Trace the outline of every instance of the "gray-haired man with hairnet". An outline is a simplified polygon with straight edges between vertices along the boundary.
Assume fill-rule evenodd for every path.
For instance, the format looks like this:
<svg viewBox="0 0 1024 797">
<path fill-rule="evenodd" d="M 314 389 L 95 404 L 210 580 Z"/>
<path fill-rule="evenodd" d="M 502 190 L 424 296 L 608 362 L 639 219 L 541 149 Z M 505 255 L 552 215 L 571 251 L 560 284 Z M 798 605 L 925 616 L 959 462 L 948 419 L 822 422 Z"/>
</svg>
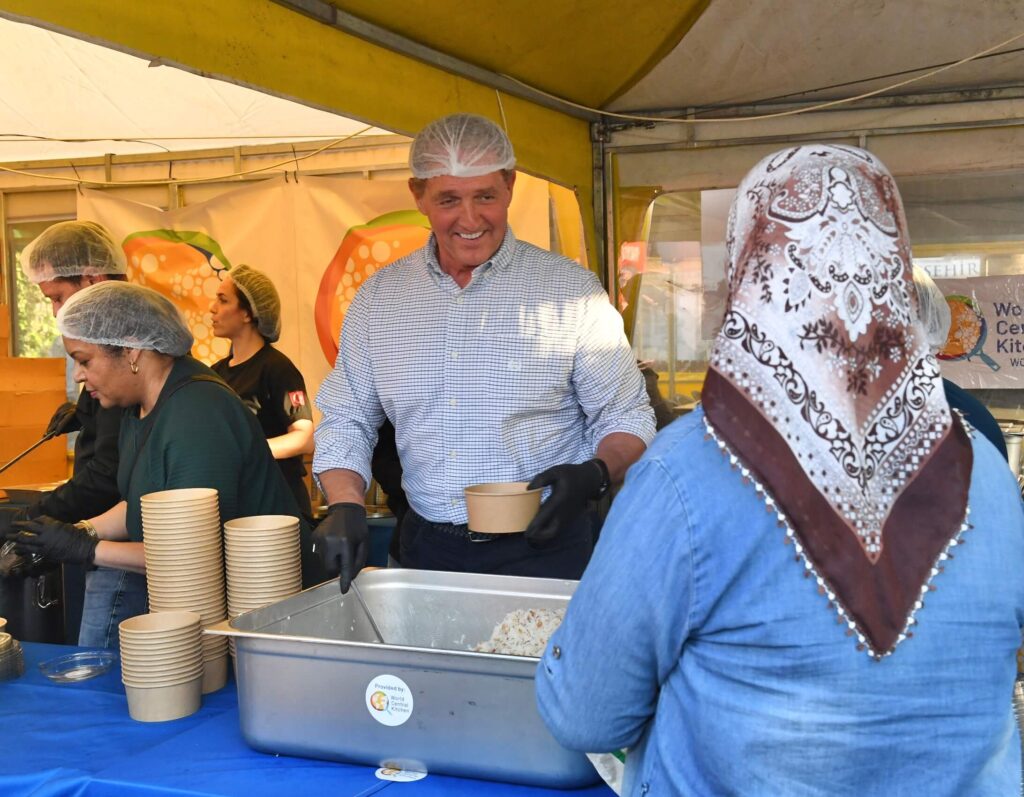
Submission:
<svg viewBox="0 0 1024 797">
<path fill-rule="evenodd" d="M 512 146 L 504 132 L 484 117 L 457 113 L 429 124 L 416 138 L 410 151 L 411 190 L 418 208 L 429 218 L 433 234 L 423 248 L 374 274 L 359 290 L 345 318 L 337 361 L 316 398 L 324 417 L 316 432 L 314 471 L 330 503 L 330 511 L 313 536 L 328 571 L 340 573 L 343 592 L 365 562 L 368 536 L 363 503 L 377 431 L 385 417 L 393 423 L 410 510 L 402 523 L 401 560 L 403 567 L 579 579 L 594 545 L 590 501 L 604 495 L 643 451 L 654 434 L 654 416 L 620 320 L 595 275 L 570 260 L 517 240 L 508 225 L 508 211 L 516 176 Z M 520 534 L 488 535 L 469 531 L 463 489 L 475 483 L 521 481 L 551 490 L 534 521 Z"/>
<path fill-rule="evenodd" d="M 45 515 L 66 522 L 75 522 L 104 513 L 120 500 L 116 479 L 118 464 L 118 443 L 122 410 L 118 408 L 105 409 L 83 389 L 76 404 L 68 403 L 59 408 L 50 421 L 45 434 L 57 435 L 78 430 L 72 478 L 27 508 L 14 508 L 0 512 L 0 536 L 9 531 L 11 522 Z M 94 284 L 108 280 L 126 281 L 126 263 L 124 253 L 105 228 L 92 222 L 68 221 L 52 225 L 31 242 L 21 255 L 22 267 L 29 282 L 37 285 L 45 298 L 50 301 L 54 316 L 71 296 Z M 64 642 L 74 643 L 78 636 L 78 613 L 81 608 L 85 574 L 82 566 L 65 564 L 63 574 L 66 628 Z"/>
<path fill-rule="evenodd" d="M 81 429 L 75 445 L 74 475 L 69 481 L 44 497 L 27 512 L 32 516 L 44 514 L 65 521 L 76 521 L 100 514 L 115 504 L 120 498 L 116 482 L 121 409 L 104 409 L 83 390 L 76 405 L 64 405 L 52 419 L 47 431 L 62 427 L 61 432 Z M 22 254 L 22 268 L 29 282 L 36 284 L 51 304 L 54 316 L 71 296 L 90 285 L 107 280 L 126 280 L 126 261 L 122 250 L 104 227 L 92 222 L 69 221 L 52 225 L 37 237 Z"/>
</svg>

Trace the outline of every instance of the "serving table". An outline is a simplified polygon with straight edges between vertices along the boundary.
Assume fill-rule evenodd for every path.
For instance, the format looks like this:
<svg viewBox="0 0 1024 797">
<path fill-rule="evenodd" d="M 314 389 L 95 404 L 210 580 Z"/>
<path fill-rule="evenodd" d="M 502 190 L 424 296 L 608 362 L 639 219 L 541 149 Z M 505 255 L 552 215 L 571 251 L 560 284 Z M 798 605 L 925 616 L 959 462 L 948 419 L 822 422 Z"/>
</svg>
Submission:
<svg viewBox="0 0 1024 797">
<path fill-rule="evenodd" d="M 380 793 L 402 797 L 480 795 L 499 797 L 550 797 L 570 795 L 608 797 L 614 793 L 603 785 L 571 792 L 428 774 L 416 782 L 395 782 L 378 779 L 375 768 L 257 753 L 246 745 L 240 733 L 236 691 L 233 681 L 216 693 L 204 696 L 201 710 L 189 717 L 162 723 L 141 723 L 130 720 L 119 668 L 80 684 L 55 684 L 37 669 L 40 662 L 84 648 L 24 642 L 25 674 L 19 679 L 0 683 L 0 793 L 6 797 L 130 797 L 137 795 L 276 797 L 287 794 L 329 794 L 333 797 L 358 797 Z"/>
</svg>

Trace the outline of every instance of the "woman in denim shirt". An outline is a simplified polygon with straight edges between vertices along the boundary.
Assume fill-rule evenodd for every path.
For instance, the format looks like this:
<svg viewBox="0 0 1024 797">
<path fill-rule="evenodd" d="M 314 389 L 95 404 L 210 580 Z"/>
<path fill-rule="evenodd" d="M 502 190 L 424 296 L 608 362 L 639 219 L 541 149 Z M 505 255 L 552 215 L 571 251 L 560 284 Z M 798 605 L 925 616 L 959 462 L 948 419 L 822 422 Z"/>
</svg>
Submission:
<svg viewBox="0 0 1024 797">
<path fill-rule="evenodd" d="M 1010 701 L 1024 616 L 1024 514 L 1015 481 L 995 448 L 948 409 L 938 367 L 917 316 L 905 221 L 893 178 L 871 154 L 850 147 L 802 146 L 767 157 L 743 180 L 729 221 L 729 304 L 712 355 L 701 407 L 663 431 L 631 472 L 612 509 L 593 559 L 537 670 L 537 706 L 555 737 L 567 747 L 598 753 L 628 747 L 625 795 L 951 795 L 1011 795 L 1020 789 L 1021 752 Z"/>
</svg>

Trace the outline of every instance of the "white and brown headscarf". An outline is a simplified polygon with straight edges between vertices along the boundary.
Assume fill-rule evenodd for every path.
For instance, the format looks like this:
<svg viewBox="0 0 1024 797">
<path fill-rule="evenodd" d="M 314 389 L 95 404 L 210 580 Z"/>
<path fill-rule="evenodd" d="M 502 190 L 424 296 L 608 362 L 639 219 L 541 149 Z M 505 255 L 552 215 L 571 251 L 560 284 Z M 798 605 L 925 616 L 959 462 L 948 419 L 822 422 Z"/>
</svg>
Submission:
<svg viewBox="0 0 1024 797">
<path fill-rule="evenodd" d="M 965 427 L 951 418 L 937 365 L 918 319 L 906 225 L 897 189 L 887 169 L 870 154 L 857 148 L 819 145 L 791 148 L 762 160 L 741 183 L 731 211 L 727 236 L 729 297 L 723 325 L 714 345 L 702 399 L 709 430 L 733 463 L 752 479 L 791 540 L 806 574 L 813 576 L 861 645 L 877 658 L 892 652 L 908 635 L 926 593 L 965 529 L 972 453 Z"/>
</svg>

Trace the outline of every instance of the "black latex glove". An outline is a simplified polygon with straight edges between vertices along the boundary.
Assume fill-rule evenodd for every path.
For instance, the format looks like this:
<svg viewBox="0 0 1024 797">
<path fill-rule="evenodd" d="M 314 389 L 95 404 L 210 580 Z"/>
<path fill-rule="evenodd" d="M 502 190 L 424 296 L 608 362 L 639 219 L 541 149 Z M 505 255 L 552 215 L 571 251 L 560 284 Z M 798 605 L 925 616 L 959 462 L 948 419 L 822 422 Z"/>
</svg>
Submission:
<svg viewBox="0 0 1024 797">
<path fill-rule="evenodd" d="M 602 463 L 594 459 L 580 464 L 565 464 L 552 467 L 535 476 L 529 483 L 528 489 L 551 486 L 551 493 L 525 531 L 526 540 L 532 545 L 546 543 L 577 520 L 586 510 L 588 501 L 601 496 L 606 486 L 606 470 Z"/>
<path fill-rule="evenodd" d="M 0 536 L 5 537 L 13 533 L 17 533 L 18 529 L 14 528 L 13 524 L 18 521 L 28 520 L 30 516 L 27 510 L 24 506 L 15 507 L 9 506 L 0 506 Z"/>
<path fill-rule="evenodd" d="M 364 506 L 354 503 L 336 503 L 329 506 L 328 513 L 313 532 L 313 547 L 329 576 L 340 574 L 339 582 L 342 594 L 347 593 L 354 578 L 365 565 L 369 550 L 369 533 Z"/>
<path fill-rule="evenodd" d="M 67 523 L 46 516 L 14 523 L 14 529 L 5 536 L 16 543 L 18 552 L 24 554 L 38 554 L 50 560 L 69 563 L 92 564 L 98 540 L 85 531 Z"/>
<path fill-rule="evenodd" d="M 67 402 L 59 407 L 53 415 L 43 436 L 54 437 L 80 430 L 82 428 L 81 423 L 76 414 L 77 409 L 77 405 L 71 402 Z"/>
</svg>

